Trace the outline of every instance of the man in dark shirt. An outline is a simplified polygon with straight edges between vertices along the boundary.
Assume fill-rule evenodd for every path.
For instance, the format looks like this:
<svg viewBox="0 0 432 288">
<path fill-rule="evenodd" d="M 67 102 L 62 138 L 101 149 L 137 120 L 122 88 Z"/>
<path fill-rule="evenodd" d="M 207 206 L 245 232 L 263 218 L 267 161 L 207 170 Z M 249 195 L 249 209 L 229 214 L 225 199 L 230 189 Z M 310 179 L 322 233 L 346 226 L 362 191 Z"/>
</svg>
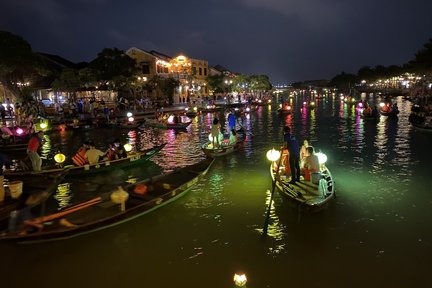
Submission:
<svg viewBox="0 0 432 288">
<path fill-rule="evenodd" d="M 291 174 L 291 181 L 288 183 L 294 184 L 300 181 L 300 164 L 299 166 L 300 151 L 298 142 L 295 137 L 295 136 L 291 134 L 291 130 L 288 126 L 284 126 L 284 141 L 286 144 L 287 148 L 289 152 L 289 159 Z"/>
</svg>

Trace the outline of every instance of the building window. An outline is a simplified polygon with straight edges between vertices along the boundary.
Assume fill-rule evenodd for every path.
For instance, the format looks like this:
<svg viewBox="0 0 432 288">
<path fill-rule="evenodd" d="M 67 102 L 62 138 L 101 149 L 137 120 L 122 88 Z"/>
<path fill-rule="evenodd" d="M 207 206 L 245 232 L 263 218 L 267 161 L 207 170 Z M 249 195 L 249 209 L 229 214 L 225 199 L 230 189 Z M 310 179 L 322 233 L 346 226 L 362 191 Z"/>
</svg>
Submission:
<svg viewBox="0 0 432 288">
<path fill-rule="evenodd" d="M 196 75 L 196 67 L 194 67 L 196 66 L 192 67 L 192 75 Z"/>
<path fill-rule="evenodd" d="M 204 68 L 204 76 L 207 76 L 207 68 Z"/>
<path fill-rule="evenodd" d="M 199 75 L 202 75 L 202 69 L 203 68 L 199 67 Z"/>
<path fill-rule="evenodd" d="M 150 74 L 150 67 L 149 63 L 142 63 L 142 74 Z"/>
</svg>

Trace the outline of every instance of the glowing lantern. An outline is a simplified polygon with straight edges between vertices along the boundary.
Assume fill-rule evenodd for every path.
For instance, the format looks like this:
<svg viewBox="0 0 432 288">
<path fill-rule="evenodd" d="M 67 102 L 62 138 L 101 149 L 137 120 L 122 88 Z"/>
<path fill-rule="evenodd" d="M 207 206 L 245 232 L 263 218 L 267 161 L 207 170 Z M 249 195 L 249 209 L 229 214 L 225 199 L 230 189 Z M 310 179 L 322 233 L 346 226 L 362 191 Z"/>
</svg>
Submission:
<svg viewBox="0 0 432 288">
<path fill-rule="evenodd" d="M 303 102 L 303 105 L 306 105 L 307 103 L 308 102 Z"/>
<path fill-rule="evenodd" d="M 385 106 L 385 103 L 381 102 L 379 105 L 381 108 Z"/>
<path fill-rule="evenodd" d="M 24 130 L 18 127 L 16 130 L 16 132 L 18 135 L 22 135 L 24 131 L 22 131 Z"/>
<path fill-rule="evenodd" d="M 193 109 L 196 113 L 198 111 L 198 107 L 195 106 Z"/>
<path fill-rule="evenodd" d="M 219 136 L 218 136 L 220 144 L 224 139 L 224 137 L 222 133 L 219 133 Z M 213 138 L 211 132 L 208 137 L 209 141 L 212 142 L 213 140 Z"/>
<path fill-rule="evenodd" d="M 120 204 L 121 206 L 121 211 L 125 211 L 125 203 L 128 199 L 129 195 L 120 185 L 118 188 L 118 189 L 111 193 L 110 197 L 112 202 L 116 204 Z"/>
<path fill-rule="evenodd" d="M 132 149 L 132 145 L 128 143 L 125 143 L 127 144 L 123 144 L 125 145 L 123 146 L 126 152 L 130 152 Z"/>
<path fill-rule="evenodd" d="M 134 117 L 129 117 L 128 120 L 130 122 L 134 122 Z"/>
<path fill-rule="evenodd" d="M 279 107 L 282 108 L 282 104 L 279 104 Z"/>
<path fill-rule="evenodd" d="M 269 99 L 268 102 L 269 105 L 271 103 L 271 99 Z"/>
<path fill-rule="evenodd" d="M 287 106 L 286 110 L 291 110 L 291 106 Z"/>
<path fill-rule="evenodd" d="M 327 156 L 323 153 L 321 152 L 315 153 L 315 154 L 318 158 L 320 166 L 321 165 L 325 164 L 327 160 Z"/>
<path fill-rule="evenodd" d="M 246 112 L 250 112 L 250 108 L 248 106 L 246 109 Z"/>
<path fill-rule="evenodd" d="M 66 159 L 66 156 L 64 154 L 60 153 L 59 153 L 55 155 L 54 158 L 55 162 L 59 164 L 63 163 Z"/>
<path fill-rule="evenodd" d="M 244 287 L 246 285 L 247 281 L 247 279 L 245 274 L 235 274 L 234 277 L 234 282 L 237 287 Z"/>
<path fill-rule="evenodd" d="M 40 123 L 40 128 L 42 129 L 46 129 L 47 128 L 47 124 L 45 122 L 41 122 L 43 123 Z"/>
<path fill-rule="evenodd" d="M 358 105 L 358 107 L 362 108 L 363 107 L 363 103 L 361 101 Z"/>
<path fill-rule="evenodd" d="M 126 116 L 128 117 L 132 117 L 134 115 L 130 112 L 127 112 Z"/>
<path fill-rule="evenodd" d="M 274 148 L 270 150 L 269 150 L 266 155 L 267 159 L 273 162 L 277 161 L 280 157 L 281 156 L 280 151 L 276 150 Z"/>
<path fill-rule="evenodd" d="M 186 106 L 185 111 L 188 111 L 190 109 L 187 107 Z"/>
</svg>

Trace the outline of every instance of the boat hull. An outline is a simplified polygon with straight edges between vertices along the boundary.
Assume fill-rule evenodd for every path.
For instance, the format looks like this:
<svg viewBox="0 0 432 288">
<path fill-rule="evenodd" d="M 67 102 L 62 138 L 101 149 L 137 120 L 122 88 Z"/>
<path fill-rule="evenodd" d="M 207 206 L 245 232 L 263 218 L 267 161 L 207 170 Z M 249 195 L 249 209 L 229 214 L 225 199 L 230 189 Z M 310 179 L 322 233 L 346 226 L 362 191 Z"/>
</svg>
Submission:
<svg viewBox="0 0 432 288">
<path fill-rule="evenodd" d="M 102 200 L 96 204 L 72 213 L 64 217 L 68 222 L 73 224 L 73 227 L 68 227 L 57 225 L 47 225 L 41 230 L 23 235 L 22 233 L 9 233 L 3 228 L 0 234 L 0 240 L 4 241 L 25 242 L 37 242 L 66 239 L 108 228 L 131 220 L 141 216 L 161 207 L 177 199 L 182 196 L 207 173 L 213 161 L 210 157 L 198 163 L 176 170 L 170 173 L 157 176 L 148 179 L 122 188 L 130 194 L 125 204 L 125 210 L 121 211 L 119 205 L 111 202 L 109 193 L 101 196 Z M 146 185 L 149 191 L 145 194 L 139 194 L 135 192 L 138 185 Z"/>
</svg>

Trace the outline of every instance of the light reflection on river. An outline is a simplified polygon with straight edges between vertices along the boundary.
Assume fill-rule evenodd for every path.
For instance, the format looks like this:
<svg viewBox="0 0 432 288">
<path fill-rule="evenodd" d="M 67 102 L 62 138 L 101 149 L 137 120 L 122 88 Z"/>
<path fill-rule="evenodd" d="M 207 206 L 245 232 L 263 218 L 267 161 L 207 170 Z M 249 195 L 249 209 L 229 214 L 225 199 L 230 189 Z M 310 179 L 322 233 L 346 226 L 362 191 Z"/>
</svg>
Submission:
<svg viewBox="0 0 432 288">
<path fill-rule="evenodd" d="M 138 287 L 233 287 L 232 278 L 234 273 L 244 271 L 248 277 L 248 287 L 409 287 L 419 287 L 428 278 L 430 257 L 432 253 L 432 233 L 428 224 L 432 216 L 432 188 L 430 145 L 432 136 L 412 130 L 408 123 L 410 104 L 398 96 L 397 101 L 401 112 L 397 120 L 382 116 L 378 124 L 363 120 L 353 105 L 340 102 L 338 95 L 328 95 L 323 99 L 316 99 L 316 109 L 300 109 L 305 95 L 301 94 L 292 100 L 294 115 L 278 115 L 276 103 L 269 107 L 263 106 L 241 121 L 249 133 L 244 148 L 230 155 L 216 160 L 205 179 L 192 188 L 188 194 L 172 204 L 125 224 L 70 240 L 30 246 L 2 245 L 2 271 L 14 278 L 18 288 L 42 280 L 49 287 L 59 283 L 67 288 L 76 285 L 70 279 L 71 274 L 86 287 Z M 134 178 L 140 179 L 196 162 L 204 158 L 199 146 L 206 141 L 214 114 L 207 113 L 196 117 L 186 131 L 161 130 L 149 128 L 132 132 L 117 130 L 105 130 L 50 136 L 51 150 L 47 150 L 47 158 L 56 148 L 71 154 L 83 140 L 92 139 L 102 148 L 115 138 L 126 139 L 142 150 L 161 143 L 167 143 L 166 147 L 145 166 L 118 170 L 84 179 L 73 179 L 70 195 L 66 193 L 59 200 L 61 204 L 70 197 L 85 198 Z M 281 145 L 283 125 L 291 126 L 299 140 L 309 138 L 312 144 L 328 155 L 328 166 L 335 177 L 337 196 L 328 209 L 318 214 L 299 213 L 276 193 L 270 216 L 269 237 L 262 240 L 261 233 L 271 188 L 266 150 Z M 367 98 L 371 102 L 379 102 L 379 98 Z M 217 117 L 226 121 L 221 111 Z M 19 277 L 25 271 L 27 277 Z"/>
</svg>

